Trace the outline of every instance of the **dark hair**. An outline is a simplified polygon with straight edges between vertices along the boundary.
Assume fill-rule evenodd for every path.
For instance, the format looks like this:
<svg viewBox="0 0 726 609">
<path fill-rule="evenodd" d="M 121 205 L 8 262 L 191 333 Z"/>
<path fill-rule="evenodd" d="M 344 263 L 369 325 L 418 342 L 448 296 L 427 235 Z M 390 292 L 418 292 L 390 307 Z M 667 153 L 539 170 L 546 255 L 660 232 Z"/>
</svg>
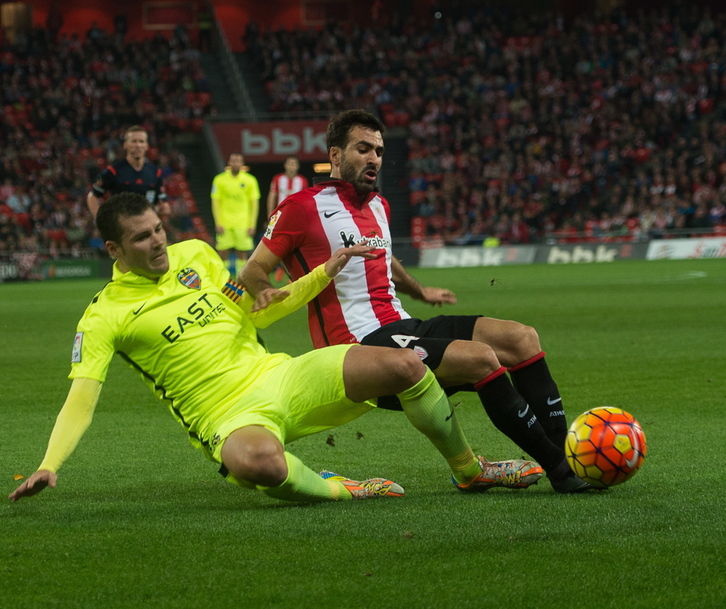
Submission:
<svg viewBox="0 0 726 609">
<path fill-rule="evenodd" d="M 351 109 L 343 112 L 332 118 L 328 125 L 326 137 L 326 144 L 328 152 L 333 147 L 345 148 L 348 142 L 348 138 L 351 130 L 356 127 L 361 127 L 375 131 L 379 131 L 382 136 L 385 132 L 385 126 L 376 116 L 362 109 Z"/>
<path fill-rule="evenodd" d="M 150 204 L 144 196 L 138 193 L 130 192 L 122 192 L 113 195 L 105 202 L 101 204 L 98 210 L 95 221 L 101 236 L 104 241 L 112 241 L 119 244 L 123 236 L 123 232 L 119 220 L 122 217 L 130 217 L 143 215 L 148 209 L 153 209 Z"/>
</svg>

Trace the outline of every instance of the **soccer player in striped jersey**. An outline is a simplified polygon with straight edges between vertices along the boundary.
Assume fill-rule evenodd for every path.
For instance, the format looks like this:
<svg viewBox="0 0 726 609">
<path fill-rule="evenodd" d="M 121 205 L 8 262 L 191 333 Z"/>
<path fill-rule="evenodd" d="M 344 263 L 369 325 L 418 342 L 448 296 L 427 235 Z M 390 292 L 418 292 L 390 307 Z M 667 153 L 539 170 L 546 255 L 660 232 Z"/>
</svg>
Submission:
<svg viewBox="0 0 726 609">
<path fill-rule="evenodd" d="M 374 258 L 353 260 L 308 306 L 309 331 L 315 346 L 359 343 L 412 349 L 434 372 L 448 393 L 463 389 L 476 392 L 494 425 L 541 464 L 556 492 L 579 492 L 590 487 L 570 470 L 563 451 L 567 428 L 561 395 L 548 369 L 536 330 L 521 323 L 477 315 L 461 316 L 439 316 L 428 320 L 412 319 L 397 296 L 399 292 L 433 305 L 454 304 L 457 298 L 449 289 L 422 286 L 393 256 L 389 224 L 390 212 L 388 201 L 378 192 L 377 182 L 384 154 L 384 126 L 378 118 L 362 110 L 348 110 L 333 118 L 328 125 L 327 146 L 332 169 L 330 178 L 287 198 L 273 213 L 264 236 L 241 275 L 241 280 L 253 294 L 270 287 L 268 275 L 281 260 L 294 279 L 302 276 L 339 247 L 349 247 L 364 241 L 375 248 Z M 494 474 L 508 466 L 482 462 L 483 469 Z"/>
<path fill-rule="evenodd" d="M 290 195 L 309 187 L 307 178 L 299 174 L 300 162 L 297 156 L 293 155 L 289 155 L 284 162 L 284 172 L 276 174 L 272 179 L 267 200 L 267 218 L 271 216 L 275 208 L 285 199 Z M 276 269 L 275 276 L 276 281 L 282 281 L 284 277 L 284 268 L 279 264 Z"/>
<path fill-rule="evenodd" d="M 307 178 L 299 174 L 300 164 L 298 157 L 294 155 L 290 155 L 285 160 L 283 165 L 284 171 L 273 176 L 267 200 L 267 216 L 271 216 L 275 208 L 287 197 L 308 187 L 309 185 Z"/>
</svg>

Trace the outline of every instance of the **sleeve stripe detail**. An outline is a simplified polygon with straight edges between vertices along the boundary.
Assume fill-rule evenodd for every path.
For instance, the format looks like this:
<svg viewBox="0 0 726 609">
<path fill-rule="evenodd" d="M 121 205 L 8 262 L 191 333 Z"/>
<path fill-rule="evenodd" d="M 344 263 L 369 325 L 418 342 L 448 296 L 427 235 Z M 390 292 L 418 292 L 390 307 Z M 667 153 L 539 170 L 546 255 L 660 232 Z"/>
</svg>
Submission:
<svg viewBox="0 0 726 609">
<path fill-rule="evenodd" d="M 244 289 L 242 285 L 231 280 L 227 281 L 222 289 L 222 293 L 232 300 L 233 302 L 238 303 L 240 300 L 244 292 Z"/>
</svg>

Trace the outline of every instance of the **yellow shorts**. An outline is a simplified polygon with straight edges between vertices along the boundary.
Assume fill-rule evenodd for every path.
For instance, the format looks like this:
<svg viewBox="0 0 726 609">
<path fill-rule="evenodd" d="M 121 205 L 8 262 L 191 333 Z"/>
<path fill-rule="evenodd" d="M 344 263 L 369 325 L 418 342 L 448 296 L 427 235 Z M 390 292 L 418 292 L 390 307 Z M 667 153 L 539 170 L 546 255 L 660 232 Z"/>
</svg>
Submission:
<svg viewBox="0 0 726 609">
<path fill-rule="evenodd" d="M 363 403 L 355 403 L 346 396 L 343 377 L 343 361 L 348 350 L 352 345 L 340 345 L 317 350 L 284 361 L 263 373 L 251 386 L 234 406 L 208 428 L 206 439 L 211 447 L 211 456 L 214 461 L 221 463 L 221 450 L 225 440 L 234 430 L 251 425 L 259 425 L 271 430 L 283 445 L 296 439 L 342 425 L 354 419 L 375 407 L 375 400 Z"/>
<path fill-rule="evenodd" d="M 230 228 L 224 227 L 224 232 L 217 235 L 216 242 L 216 249 L 220 251 L 233 249 L 239 251 L 249 251 L 254 249 L 254 242 L 253 237 L 248 234 L 248 229 L 236 228 Z"/>
</svg>

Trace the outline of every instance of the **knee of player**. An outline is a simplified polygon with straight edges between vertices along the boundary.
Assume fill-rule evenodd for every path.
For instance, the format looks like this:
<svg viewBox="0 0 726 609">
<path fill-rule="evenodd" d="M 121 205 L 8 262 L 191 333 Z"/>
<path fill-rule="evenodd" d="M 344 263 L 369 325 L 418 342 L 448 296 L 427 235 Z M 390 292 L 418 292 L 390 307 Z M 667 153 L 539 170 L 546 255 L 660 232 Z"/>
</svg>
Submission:
<svg viewBox="0 0 726 609">
<path fill-rule="evenodd" d="M 415 352 L 409 349 L 401 349 L 395 351 L 394 355 L 387 364 L 389 366 L 389 370 L 395 377 L 397 382 L 407 386 L 404 389 L 414 385 L 422 378 L 425 373 L 425 366 Z"/>
<path fill-rule="evenodd" d="M 501 364 L 494 349 L 488 344 L 472 341 L 457 341 L 461 346 L 465 346 L 468 356 L 472 362 L 474 362 L 478 370 L 485 375 L 500 368 Z M 464 368 L 468 368 L 468 366 L 461 366 Z"/>
<path fill-rule="evenodd" d="M 234 460 L 234 463 L 226 464 L 229 470 L 238 478 L 260 486 L 275 487 L 285 482 L 288 476 L 288 469 L 284 454 L 276 450 L 269 450 L 261 447 L 257 449 L 249 451 Z"/>
<path fill-rule="evenodd" d="M 530 358 L 542 351 L 538 333 L 535 328 L 522 324 L 516 324 L 514 331 L 512 333 L 512 343 L 522 360 Z"/>
<path fill-rule="evenodd" d="M 257 472 L 255 483 L 261 486 L 272 487 L 276 487 L 284 483 L 288 476 L 288 470 L 284 458 L 266 462 L 260 465 Z"/>
</svg>

